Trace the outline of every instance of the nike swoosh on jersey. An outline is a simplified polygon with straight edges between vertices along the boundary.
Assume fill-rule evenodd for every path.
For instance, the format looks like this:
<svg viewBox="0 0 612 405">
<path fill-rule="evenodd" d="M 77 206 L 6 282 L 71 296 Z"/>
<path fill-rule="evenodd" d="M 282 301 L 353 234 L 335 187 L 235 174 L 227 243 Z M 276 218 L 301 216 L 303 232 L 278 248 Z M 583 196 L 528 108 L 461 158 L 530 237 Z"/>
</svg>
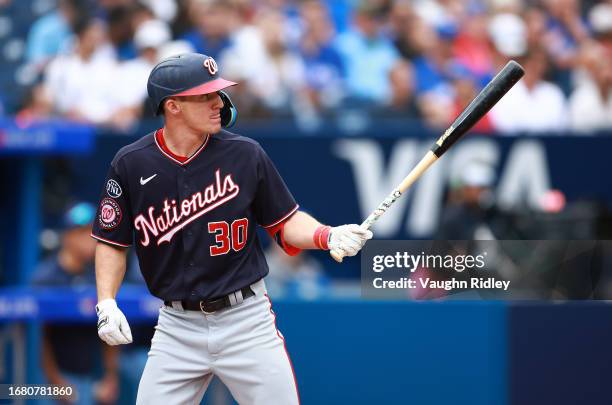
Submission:
<svg viewBox="0 0 612 405">
<path fill-rule="evenodd" d="M 156 174 L 155 174 L 151 176 L 145 179 L 144 180 L 141 176 L 140 180 L 140 184 L 142 185 L 145 185 L 147 183 L 155 177 L 158 175 Z"/>
</svg>

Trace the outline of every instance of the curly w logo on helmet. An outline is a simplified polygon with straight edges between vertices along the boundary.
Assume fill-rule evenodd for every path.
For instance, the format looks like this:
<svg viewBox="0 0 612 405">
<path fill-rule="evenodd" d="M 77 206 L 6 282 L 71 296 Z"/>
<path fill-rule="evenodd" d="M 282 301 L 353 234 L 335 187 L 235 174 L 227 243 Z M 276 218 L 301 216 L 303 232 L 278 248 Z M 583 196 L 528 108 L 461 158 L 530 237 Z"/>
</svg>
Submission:
<svg viewBox="0 0 612 405">
<path fill-rule="evenodd" d="M 218 67 L 215 60 L 211 57 L 208 57 L 203 63 L 204 67 L 208 69 L 208 70 L 211 75 L 215 75 L 218 71 Z"/>
</svg>

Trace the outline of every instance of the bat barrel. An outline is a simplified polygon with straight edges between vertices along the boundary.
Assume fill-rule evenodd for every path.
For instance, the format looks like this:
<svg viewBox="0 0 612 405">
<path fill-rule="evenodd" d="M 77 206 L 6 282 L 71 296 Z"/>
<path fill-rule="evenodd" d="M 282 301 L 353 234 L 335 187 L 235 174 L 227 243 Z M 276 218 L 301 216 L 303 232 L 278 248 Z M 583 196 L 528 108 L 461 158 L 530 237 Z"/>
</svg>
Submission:
<svg viewBox="0 0 612 405">
<path fill-rule="evenodd" d="M 524 74 L 524 70 L 522 66 L 515 61 L 511 60 L 505 66 L 484 88 L 455 120 L 440 139 L 432 146 L 431 150 L 438 158 L 444 153 L 464 134 L 468 131 L 517 83 Z"/>
</svg>

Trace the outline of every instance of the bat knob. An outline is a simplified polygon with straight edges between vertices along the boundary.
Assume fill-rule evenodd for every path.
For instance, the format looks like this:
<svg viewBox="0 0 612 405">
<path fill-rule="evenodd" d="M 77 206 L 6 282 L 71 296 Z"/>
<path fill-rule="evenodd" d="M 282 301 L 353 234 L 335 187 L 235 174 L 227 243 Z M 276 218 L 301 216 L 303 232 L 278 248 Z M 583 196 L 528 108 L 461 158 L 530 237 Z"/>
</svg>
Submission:
<svg viewBox="0 0 612 405">
<path fill-rule="evenodd" d="M 331 249 L 330 254 L 335 261 L 339 263 L 342 263 L 344 255 L 340 253 L 336 250 L 332 250 Z"/>
</svg>

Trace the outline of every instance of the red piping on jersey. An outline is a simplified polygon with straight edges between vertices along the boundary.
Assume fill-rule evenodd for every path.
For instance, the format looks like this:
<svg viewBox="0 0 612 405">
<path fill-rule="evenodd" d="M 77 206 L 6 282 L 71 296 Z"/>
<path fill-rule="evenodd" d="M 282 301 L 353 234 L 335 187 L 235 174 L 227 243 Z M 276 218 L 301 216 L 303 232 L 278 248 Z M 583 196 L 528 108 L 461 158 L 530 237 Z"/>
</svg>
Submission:
<svg viewBox="0 0 612 405">
<path fill-rule="evenodd" d="M 122 244 L 114 241 L 108 240 L 104 238 L 98 236 L 91 233 L 90 236 L 95 239 L 99 240 L 103 242 L 118 246 L 127 248 L 131 246 L 131 244 L 129 245 Z"/>
<path fill-rule="evenodd" d="M 165 129 L 161 128 L 156 131 L 155 136 L 155 140 L 156 144 L 162 153 L 167 157 L 177 163 L 181 165 L 185 165 L 195 158 L 201 151 L 205 149 L 210 138 L 210 134 L 206 135 L 206 138 L 202 144 L 194 153 L 191 157 L 186 157 L 177 155 L 172 152 L 167 146 L 163 134 L 164 130 Z"/>
<path fill-rule="evenodd" d="M 298 401 L 298 405 L 301 403 L 297 381 L 294 369 L 293 364 L 290 357 L 286 347 L 286 343 L 284 338 L 280 332 L 277 327 L 276 320 L 276 315 L 272 308 L 272 301 L 267 293 L 263 295 L 267 298 L 270 305 L 269 310 L 273 317 L 274 325 L 278 336 L 281 340 L 288 360 L 290 365 L 294 382 Z"/>
<path fill-rule="evenodd" d="M 284 216 L 280 219 L 276 221 L 271 224 L 267 225 L 263 225 L 263 228 L 267 228 L 272 227 L 279 224 L 289 218 L 299 207 L 300 206 L 296 204 L 296 206 Z"/>
</svg>

